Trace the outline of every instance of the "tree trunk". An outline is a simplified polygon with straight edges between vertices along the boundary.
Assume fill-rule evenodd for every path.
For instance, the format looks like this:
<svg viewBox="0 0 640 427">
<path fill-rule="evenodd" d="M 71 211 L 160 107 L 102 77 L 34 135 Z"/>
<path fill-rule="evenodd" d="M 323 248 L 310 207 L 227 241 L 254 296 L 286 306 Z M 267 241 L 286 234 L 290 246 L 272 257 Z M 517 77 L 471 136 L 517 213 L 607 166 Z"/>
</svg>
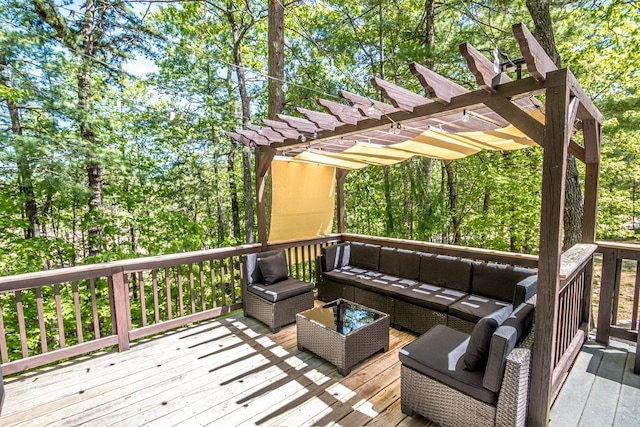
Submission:
<svg viewBox="0 0 640 427">
<path fill-rule="evenodd" d="M 24 211 L 25 215 L 28 220 L 28 225 L 24 230 L 25 239 L 30 239 L 39 235 L 39 222 L 37 206 L 33 184 L 33 179 L 32 171 L 28 156 L 19 138 L 23 135 L 19 108 L 13 100 L 7 98 L 6 102 L 11 122 L 11 129 L 15 139 L 14 149 L 16 154 L 16 163 L 18 171 L 18 183 L 20 191 L 24 199 Z M 3 72 L 8 64 L 7 60 L 4 56 L 0 56 L 0 81 L 4 86 L 9 87 L 9 82 Z"/>
<path fill-rule="evenodd" d="M 244 71 L 241 52 L 242 33 L 236 22 L 232 10 L 227 15 L 232 29 L 233 39 L 233 55 L 236 74 L 241 102 L 242 116 L 242 127 L 245 128 L 250 121 L 250 99 L 247 90 L 245 71 Z M 246 243 L 254 243 L 254 215 L 252 183 L 252 171 L 250 159 L 250 153 L 246 153 L 243 149 L 243 173 L 244 195 L 245 206 L 244 213 L 244 219 Z M 234 214 L 234 235 L 239 238 L 235 231 L 239 226 L 239 221 L 236 226 L 236 217 Z M 237 194 L 233 190 L 232 198 L 237 204 Z M 231 185 L 235 188 L 235 182 Z"/>
<path fill-rule="evenodd" d="M 563 249 L 567 249 L 581 241 L 582 227 L 583 205 L 582 195 L 578 171 L 575 157 L 569 153 L 567 161 L 567 176 L 565 192 L 564 231 Z M 534 34 L 541 45 L 557 66 L 561 67 L 561 58 L 557 50 L 554 37 L 553 28 L 550 12 L 550 2 L 547 0 L 527 0 L 526 4 L 535 25 Z"/>
<path fill-rule="evenodd" d="M 269 46 L 268 51 L 268 73 L 270 78 L 268 80 L 268 119 L 276 119 L 278 114 L 282 113 L 284 109 L 284 95 L 283 91 L 284 73 L 284 4 L 279 0 L 269 0 L 268 41 Z"/>
<path fill-rule="evenodd" d="M 220 184 L 217 155 L 214 155 L 214 178 L 215 180 L 214 191 L 216 202 L 217 226 L 217 241 L 219 245 L 226 239 L 222 206 L 222 201 L 220 197 Z"/>
<path fill-rule="evenodd" d="M 453 162 L 448 160 L 443 161 L 443 162 L 447 177 L 448 195 L 449 205 L 453 235 L 453 241 L 450 243 L 459 244 L 461 239 L 460 230 L 460 225 L 461 221 L 457 212 L 458 196 L 457 179 L 453 167 Z"/>
<path fill-rule="evenodd" d="M 227 168 L 229 177 L 229 183 L 231 198 L 233 225 L 233 233 L 236 243 L 241 242 L 240 220 L 239 205 L 237 194 L 237 187 L 235 181 L 235 151 L 233 147 L 227 156 L 228 162 Z"/>
</svg>

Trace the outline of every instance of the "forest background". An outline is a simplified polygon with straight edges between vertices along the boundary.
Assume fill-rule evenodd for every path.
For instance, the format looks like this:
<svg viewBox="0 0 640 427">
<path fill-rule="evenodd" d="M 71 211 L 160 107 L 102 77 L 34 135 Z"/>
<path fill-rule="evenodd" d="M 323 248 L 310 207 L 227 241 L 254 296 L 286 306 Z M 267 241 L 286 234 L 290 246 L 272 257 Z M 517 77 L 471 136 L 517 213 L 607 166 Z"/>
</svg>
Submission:
<svg viewBox="0 0 640 427">
<path fill-rule="evenodd" d="M 0 0 L 0 276 L 65 266 L 234 245 L 256 240 L 254 153 L 226 137 L 224 132 L 260 123 L 268 114 L 268 9 L 265 1 L 112 1 Z M 317 97 L 333 99 L 342 89 L 380 99 L 368 81 L 375 75 L 421 93 L 419 82 L 410 73 L 408 63 L 418 61 L 470 90 L 477 87 L 457 49 L 466 40 L 490 58 L 496 47 L 513 59 L 520 57 L 510 26 L 519 21 L 534 29 L 530 8 L 540 3 L 549 6 L 555 43 L 563 66 L 569 67 L 604 115 L 597 238 L 619 240 L 635 239 L 640 231 L 640 93 L 640 1 L 433 1 L 401 0 L 276 2 L 284 8 L 284 62 L 281 80 L 273 80 L 284 95 L 284 112 L 294 115 L 294 106 L 314 108 Z M 539 236 L 542 155 L 538 147 L 515 152 L 485 152 L 448 163 L 418 157 L 387 168 L 371 167 L 349 173 L 346 183 L 346 228 L 349 232 L 465 245 L 536 254 Z M 132 72 L 134 63 L 154 64 L 148 73 Z"/>
</svg>

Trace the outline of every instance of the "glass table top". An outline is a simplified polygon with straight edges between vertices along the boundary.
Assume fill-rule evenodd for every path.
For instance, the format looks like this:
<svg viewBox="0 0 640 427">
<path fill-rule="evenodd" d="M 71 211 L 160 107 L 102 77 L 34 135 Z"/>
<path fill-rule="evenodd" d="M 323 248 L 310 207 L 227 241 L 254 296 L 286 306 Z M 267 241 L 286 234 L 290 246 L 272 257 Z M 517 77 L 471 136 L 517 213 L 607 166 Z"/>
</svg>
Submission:
<svg viewBox="0 0 640 427">
<path fill-rule="evenodd" d="M 374 322 L 384 315 L 366 307 L 343 299 L 339 299 L 330 303 L 306 311 L 301 314 L 327 328 L 344 335 L 364 327 Z"/>
</svg>

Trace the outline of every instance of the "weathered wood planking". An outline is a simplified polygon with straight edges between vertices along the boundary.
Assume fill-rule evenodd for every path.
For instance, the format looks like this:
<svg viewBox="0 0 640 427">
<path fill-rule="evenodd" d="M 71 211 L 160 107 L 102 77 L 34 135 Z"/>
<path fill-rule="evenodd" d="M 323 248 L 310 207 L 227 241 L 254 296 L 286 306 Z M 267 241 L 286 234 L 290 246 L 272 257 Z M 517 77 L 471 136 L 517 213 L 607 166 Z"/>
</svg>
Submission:
<svg viewBox="0 0 640 427">
<path fill-rule="evenodd" d="M 29 424 L 68 425 L 89 424 L 93 425 L 200 424 L 225 424 L 234 425 L 242 423 L 293 425 L 327 424 L 424 425 L 427 421 L 420 417 L 410 418 L 401 413 L 399 401 L 399 372 L 398 349 L 415 338 L 414 334 L 391 329 L 390 351 L 378 353 L 356 367 L 347 378 L 340 376 L 333 365 L 308 352 L 296 350 L 295 326 L 284 327 L 278 334 L 270 334 L 265 326 L 254 320 L 235 315 L 172 332 L 134 344 L 129 351 L 121 353 L 106 353 L 92 357 L 87 356 L 43 371 L 6 379 L 7 397 L 0 422 L 4 426 Z"/>
</svg>

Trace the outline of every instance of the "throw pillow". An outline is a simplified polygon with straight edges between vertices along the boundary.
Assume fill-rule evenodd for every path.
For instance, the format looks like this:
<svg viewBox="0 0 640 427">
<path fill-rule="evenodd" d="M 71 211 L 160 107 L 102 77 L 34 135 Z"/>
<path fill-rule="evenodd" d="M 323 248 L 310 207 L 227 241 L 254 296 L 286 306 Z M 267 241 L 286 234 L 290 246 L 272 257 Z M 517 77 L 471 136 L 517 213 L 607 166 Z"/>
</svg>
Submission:
<svg viewBox="0 0 640 427">
<path fill-rule="evenodd" d="M 258 266 L 261 272 L 265 282 L 268 285 L 284 280 L 288 278 L 288 268 L 284 251 L 266 256 L 258 256 L 257 260 Z"/>
<path fill-rule="evenodd" d="M 463 360 L 465 370 L 472 371 L 484 369 L 487 363 L 492 335 L 495 331 L 512 312 L 512 306 L 507 306 L 482 318 L 474 327 Z"/>
</svg>

